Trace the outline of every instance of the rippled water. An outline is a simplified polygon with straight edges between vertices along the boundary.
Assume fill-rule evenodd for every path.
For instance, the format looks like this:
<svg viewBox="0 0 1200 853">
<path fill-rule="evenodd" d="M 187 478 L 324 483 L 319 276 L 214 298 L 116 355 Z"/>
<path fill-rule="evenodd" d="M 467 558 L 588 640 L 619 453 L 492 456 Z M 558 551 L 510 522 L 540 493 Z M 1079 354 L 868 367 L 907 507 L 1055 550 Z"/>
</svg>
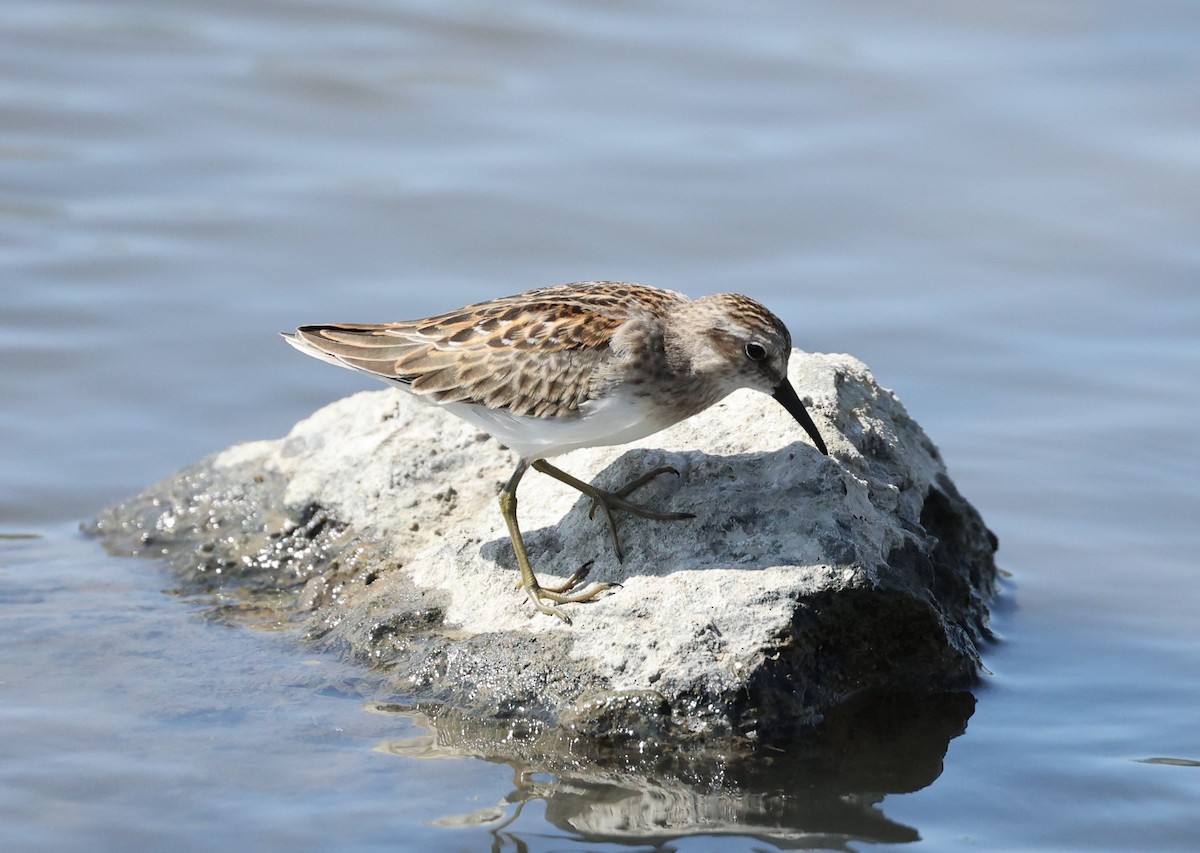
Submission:
<svg viewBox="0 0 1200 853">
<path fill-rule="evenodd" d="M 0 843 L 7 849 L 611 849 L 734 850 L 921 842 L 931 849 L 1191 850 L 1199 846 L 1200 554 L 1200 203 L 1200 7 L 1188 2 L 1019 2 L 1004 4 L 561 3 L 267 2 L 8 2 L 0 8 L 0 711 Z M 404 319 L 547 283 L 621 277 L 699 294 L 731 288 L 757 296 L 781 314 L 804 349 L 851 352 L 869 362 L 940 446 L 959 485 L 999 535 L 1008 581 L 994 621 L 1000 636 L 963 735 L 948 723 L 933 734 L 948 744 L 942 767 L 904 763 L 905 731 L 867 751 L 887 773 L 819 772 L 793 755 L 790 770 L 738 767 L 732 792 L 648 788 L 646 779 L 477 760 L 464 744 L 429 747 L 420 721 L 396 712 L 365 672 L 308 654 L 285 633 L 230 628 L 203 616 L 210 603 L 163 592 L 172 582 L 151 563 L 112 559 L 73 531 L 100 508 L 234 441 L 276 436 L 322 403 L 367 385 L 299 359 L 273 333 L 306 321 Z"/>
</svg>

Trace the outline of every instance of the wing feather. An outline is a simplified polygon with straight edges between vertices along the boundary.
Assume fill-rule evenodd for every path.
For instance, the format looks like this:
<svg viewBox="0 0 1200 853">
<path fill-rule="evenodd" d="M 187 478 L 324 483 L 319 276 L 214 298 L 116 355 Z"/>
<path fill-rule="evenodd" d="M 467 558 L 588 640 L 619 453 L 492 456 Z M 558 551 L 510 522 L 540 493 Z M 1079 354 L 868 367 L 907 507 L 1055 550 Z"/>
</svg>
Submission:
<svg viewBox="0 0 1200 853">
<path fill-rule="evenodd" d="M 526 292 L 416 321 L 371 325 L 327 324 L 300 327 L 288 341 L 308 354 L 401 384 L 440 403 L 473 403 L 523 416 L 560 417 L 577 413 L 582 405 L 608 388 L 624 354 L 614 351 L 610 343 L 627 324 L 659 319 L 668 308 L 687 299 L 673 292 L 628 283 L 587 282 Z"/>
</svg>

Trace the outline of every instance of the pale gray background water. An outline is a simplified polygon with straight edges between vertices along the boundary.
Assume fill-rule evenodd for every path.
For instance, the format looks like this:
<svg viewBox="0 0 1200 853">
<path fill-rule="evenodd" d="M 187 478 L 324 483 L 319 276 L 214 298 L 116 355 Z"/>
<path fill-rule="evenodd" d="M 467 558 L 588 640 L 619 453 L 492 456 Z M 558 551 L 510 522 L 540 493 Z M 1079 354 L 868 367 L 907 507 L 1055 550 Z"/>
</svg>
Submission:
<svg viewBox="0 0 1200 853">
<path fill-rule="evenodd" d="M 273 333 L 306 321 L 404 319 L 535 286 L 585 278 L 628 278 L 693 293 L 742 290 L 773 306 L 805 349 L 850 352 L 866 360 L 939 444 L 959 485 L 1000 536 L 1007 584 L 976 712 L 928 788 L 881 798 L 877 810 L 936 850 L 1187 850 L 1200 848 L 1200 579 L 1200 6 L 1187 0 L 1022 0 L 1006 3 L 530 3 L 256 0 L 59 2 L 8 0 L 0 7 L 0 528 L 0 688 L 0 845 L 5 849 L 490 849 L 624 849 L 554 823 L 536 800 L 501 835 L 447 818 L 497 806 L 514 790 L 511 767 L 468 760 L 419 760 L 372 751 L 380 743 L 421 733 L 404 720 L 362 712 L 373 687 L 354 669 L 296 648 L 286 636 L 215 626 L 149 562 L 110 559 L 74 529 L 100 508 L 234 441 L 277 436 L 322 403 L 368 385 L 295 355 Z M 662 850 L 768 850 L 777 842 L 679 827 Z M 808 841 L 862 850 L 852 833 Z"/>
</svg>

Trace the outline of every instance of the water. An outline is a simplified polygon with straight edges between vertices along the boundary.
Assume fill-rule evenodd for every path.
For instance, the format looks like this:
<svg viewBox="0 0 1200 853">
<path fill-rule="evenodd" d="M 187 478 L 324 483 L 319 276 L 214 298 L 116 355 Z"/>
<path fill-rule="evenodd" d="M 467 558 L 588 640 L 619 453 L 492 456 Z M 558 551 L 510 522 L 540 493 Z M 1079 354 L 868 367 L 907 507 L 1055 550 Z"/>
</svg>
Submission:
<svg viewBox="0 0 1200 853">
<path fill-rule="evenodd" d="M 1200 6 L 1185 2 L 835 4 L 358 2 L 6 2 L 0 10 L 0 647 L 0 843 L 7 849 L 313 849 L 746 850 L 801 846 L 855 849 L 914 839 L 930 850 L 1190 850 L 1200 846 L 1200 728 L 1199 458 L 1195 439 L 1200 410 L 1200 110 Z M 368 385 L 298 359 L 273 333 L 305 321 L 402 319 L 537 285 L 584 278 L 626 278 L 698 293 L 740 289 L 773 306 L 805 349 L 850 352 L 868 361 L 939 444 L 958 484 L 998 533 L 1009 580 L 993 621 L 999 635 L 967 729 L 917 791 L 895 786 L 859 801 L 855 820 L 821 820 L 840 787 L 804 775 L 775 779 L 776 825 L 677 823 L 652 836 L 598 834 L 594 817 L 629 800 L 627 789 L 468 758 L 430 759 L 418 719 L 376 711 L 381 689 L 362 671 L 305 652 L 286 632 L 228 628 L 203 616 L 210 603 L 178 597 L 154 563 L 110 559 L 74 529 L 99 509 L 206 454 L 241 440 L 277 436 L 320 404 Z"/>
</svg>

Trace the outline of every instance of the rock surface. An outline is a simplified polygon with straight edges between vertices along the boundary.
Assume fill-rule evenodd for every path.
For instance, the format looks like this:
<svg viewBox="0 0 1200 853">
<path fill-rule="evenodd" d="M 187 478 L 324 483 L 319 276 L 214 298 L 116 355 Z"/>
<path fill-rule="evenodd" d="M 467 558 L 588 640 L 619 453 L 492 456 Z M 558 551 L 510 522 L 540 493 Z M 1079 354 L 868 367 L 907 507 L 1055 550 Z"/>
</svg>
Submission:
<svg viewBox="0 0 1200 853">
<path fill-rule="evenodd" d="M 890 391 L 880 388 L 862 363 L 848 356 L 796 353 L 789 378 L 809 407 L 832 455 L 821 456 L 783 409 L 766 396 L 744 390 L 682 424 L 629 445 L 576 451 L 554 461 L 571 474 L 614 489 L 654 466 L 671 465 L 682 475 L 661 477 L 634 495 L 639 504 L 696 514 L 695 520 L 663 522 L 617 514 L 625 562 L 616 561 L 604 521 L 589 518 L 590 501 L 555 480 L 530 471 L 519 489 L 519 516 L 534 567 L 545 583 L 592 562 L 591 578 L 622 585 L 593 603 L 567 605 L 573 625 L 535 612 L 524 597 L 496 495 L 517 461 L 512 453 L 458 418 L 394 389 L 357 394 L 318 411 L 281 440 L 235 445 L 101 514 L 92 527 L 112 551 L 163 557 L 186 586 L 240 591 L 243 607 L 283 620 L 303 618 L 309 638 L 340 648 L 388 673 L 398 694 L 428 710 L 556 728 L 584 738 L 782 741 L 849 698 L 871 690 L 944 690 L 968 685 L 978 672 L 994 572 L 995 539 L 949 479 L 935 447 Z"/>
</svg>

